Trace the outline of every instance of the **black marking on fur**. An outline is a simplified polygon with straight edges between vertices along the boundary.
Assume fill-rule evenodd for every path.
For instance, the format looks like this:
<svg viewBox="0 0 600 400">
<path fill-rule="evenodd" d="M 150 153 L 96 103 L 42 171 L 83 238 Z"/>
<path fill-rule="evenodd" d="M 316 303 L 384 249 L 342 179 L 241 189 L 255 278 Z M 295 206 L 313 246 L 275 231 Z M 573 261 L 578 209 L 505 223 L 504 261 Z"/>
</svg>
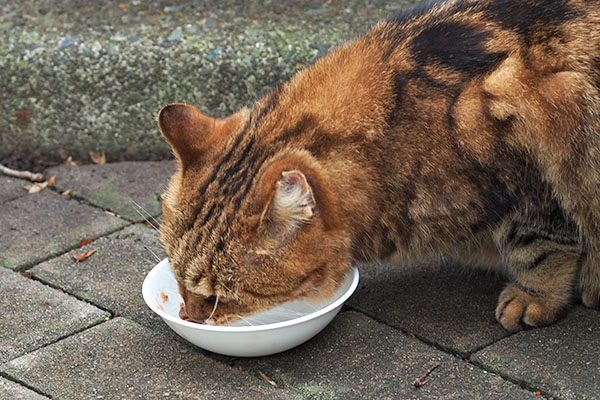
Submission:
<svg viewBox="0 0 600 400">
<path fill-rule="evenodd" d="M 580 12 L 569 5 L 567 0 L 497 0 L 488 2 L 484 9 L 493 16 L 493 20 L 499 22 L 501 26 L 527 36 L 531 35 L 536 30 L 546 30 L 568 21 L 580 15 Z"/>
<path fill-rule="evenodd" d="M 548 256 L 554 252 L 555 251 L 548 251 L 550 252 L 545 252 L 536 257 L 534 261 L 528 265 L 527 269 L 533 269 L 537 267 L 543 262 L 547 259 Z"/>
<path fill-rule="evenodd" d="M 276 139 L 275 143 L 288 143 L 290 139 L 294 138 L 299 135 L 305 133 L 309 130 L 313 128 L 317 125 L 316 119 L 313 115 L 309 114 L 304 114 L 296 125 L 280 134 Z"/>
<path fill-rule="evenodd" d="M 422 64 L 438 63 L 442 66 L 448 67 L 471 76 L 486 72 L 494 68 L 506 57 L 506 53 L 496 53 L 487 51 L 484 46 L 491 36 L 489 32 L 485 31 L 483 26 L 471 26 L 464 23 L 454 22 L 438 22 L 423 29 L 411 42 L 411 48 L 415 53 L 417 61 Z"/>
<path fill-rule="evenodd" d="M 572 245 L 574 246 L 579 244 L 579 241 L 575 238 L 564 237 L 556 236 L 546 233 L 542 232 L 529 232 L 529 233 L 515 237 L 513 237 L 515 246 L 525 246 L 529 245 L 535 241 L 538 240 L 550 241 L 551 242 L 562 245 Z"/>
</svg>

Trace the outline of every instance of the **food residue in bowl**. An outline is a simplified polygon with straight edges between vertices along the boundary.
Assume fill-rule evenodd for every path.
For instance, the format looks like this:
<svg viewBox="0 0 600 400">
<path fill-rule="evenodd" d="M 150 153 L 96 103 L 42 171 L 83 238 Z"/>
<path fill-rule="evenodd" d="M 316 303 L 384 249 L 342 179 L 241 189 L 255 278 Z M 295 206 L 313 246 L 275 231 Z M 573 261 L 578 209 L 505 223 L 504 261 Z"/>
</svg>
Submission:
<svg viewBox="0 0 600 400">
<path fill-rule="evenodd" d="M 161 299 L 163 303 L 168 301 L 168 295 L 161 291 L 160 294 Z"/>
</svg>

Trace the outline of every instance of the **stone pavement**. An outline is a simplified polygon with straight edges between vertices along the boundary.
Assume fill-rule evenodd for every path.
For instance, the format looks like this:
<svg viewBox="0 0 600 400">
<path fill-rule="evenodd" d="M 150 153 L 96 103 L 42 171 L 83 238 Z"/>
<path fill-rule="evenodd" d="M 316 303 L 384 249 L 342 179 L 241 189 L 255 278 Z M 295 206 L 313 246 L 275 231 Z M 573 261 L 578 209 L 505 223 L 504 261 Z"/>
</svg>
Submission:
<svg viewBox="0 0 600 400">
<path fill-rule="evenodd" d="M 280 399 L 516 399 L 533 398 L 588 399 L 600 398 L 600 312 L 576 305 L 561 321 L 549 327 L 508 334 L 493 319 L 496 298 L 504 283 L 499 278 L 451 265 L 420 264 L 409 267 L 362 265 L 360 287 L 329 327 L 307 343 L 285 353 L 259 358 L 235 358 L 216 355 L 194 347 L 181 339 L 144 305 L 140 290 L 145 275 L 164 255 L 156 231 L 141 216 L 160 219 L 160 196 L 174 167 L 173 161 L 156 162 L 131 162 L 86 166 L 62 165 L 46 172 L 56 177 L 55 186 L 30 195 L 22 187 L 29 182 L 0 177 L 3 190 L 0 194 L 0 312 L 0 399 L 253 399 L 257 398 Z M 430 374 L 428 384 L 417 389 L 410 383 L 436 363 L 441 365 Z M 88 259 L 78 262 L 71 255 L 96 250 Z M 79 248 L 80 239 L 91 238 L 92 242 Z M 267 375 L 277 387 L 260 377 Z"/>
</svg>

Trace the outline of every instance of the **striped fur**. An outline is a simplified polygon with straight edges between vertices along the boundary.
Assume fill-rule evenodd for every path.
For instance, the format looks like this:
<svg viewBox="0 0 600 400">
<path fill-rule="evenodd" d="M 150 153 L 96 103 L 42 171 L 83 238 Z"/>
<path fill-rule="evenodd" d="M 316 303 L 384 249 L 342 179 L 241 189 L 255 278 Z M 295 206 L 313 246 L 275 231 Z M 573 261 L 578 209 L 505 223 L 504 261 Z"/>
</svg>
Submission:
<svg viewBox="0 0 600 400">
<path fill-rule="evenodd" d="M 336 49 L 247 109 L 223 121 L 209 118 L 190 105 L 169 105 L 159 113 L 159 126 L 180 161 L 180 169 L 173 177 L 163 207 L 162 239 L 184 296 L 188 314 L 197 319 L 209 314 L 219 296 L 214 321 L 219 324 L 297 297 L 330 296 L 351 262 L 361 260 L 414 260 L 431 255 L 456 258 L 505 270 L 515 281 L 501 294 L 496 315 L 504 327 L 513 331 L 525 325 L 540 326 L 553 322 L 569 302 L 575 286 L 587 306 L 597 306 L 600 296 L 600 2 L 596 0 L 453 0 L 423 5 L 374 26 L 367 34 Z M 297 187 L 290 191 L 290 173 Z"/>
</svg>

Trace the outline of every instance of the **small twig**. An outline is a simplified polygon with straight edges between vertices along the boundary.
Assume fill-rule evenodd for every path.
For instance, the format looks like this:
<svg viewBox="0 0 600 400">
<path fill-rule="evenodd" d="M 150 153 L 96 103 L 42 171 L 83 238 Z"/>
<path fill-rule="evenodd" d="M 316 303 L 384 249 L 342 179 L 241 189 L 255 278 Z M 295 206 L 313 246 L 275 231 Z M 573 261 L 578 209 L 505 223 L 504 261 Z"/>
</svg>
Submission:
<svg viewBox="0 0 600 400">
<path fill-rule="evenodd" d="M 412 385 L 416 387 L 417 388 L 425 385 L 429 382 L 428 381 L 424 379 L 426 378 L 430 375 L 432 371 L 439 367 L 441 364 L 437 361 L 432 367 L 427 370 L 424 374 L 420 376 L 412 382 Z"/>
<path fill-rule="evenodd" d="M 44 180 L 44 175 L 39 173 L 34 173 L 27 171 L 20 171 L 11 169 L 1 164 L 0 165 L 0 172 L 8 176 L 19 178 L 23 178 L 28 179 L 35 182 L 40 182 Z"/>
<path fill-rule="evenodd" d="M 254 388 L 251 388 L 249 389 L 264 396 L 266 396 L 266 393 L 258 389 Z"/>
<path fill-rule="evenodd" d="M 259 377 L 268 383 L 275 387 L 278 387 L 278 384 L 261 371 L 259 369 L 257 373 L 258 373 Z"/>
</svg>

